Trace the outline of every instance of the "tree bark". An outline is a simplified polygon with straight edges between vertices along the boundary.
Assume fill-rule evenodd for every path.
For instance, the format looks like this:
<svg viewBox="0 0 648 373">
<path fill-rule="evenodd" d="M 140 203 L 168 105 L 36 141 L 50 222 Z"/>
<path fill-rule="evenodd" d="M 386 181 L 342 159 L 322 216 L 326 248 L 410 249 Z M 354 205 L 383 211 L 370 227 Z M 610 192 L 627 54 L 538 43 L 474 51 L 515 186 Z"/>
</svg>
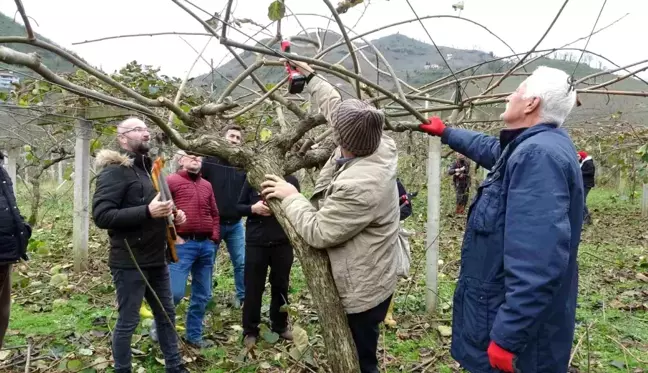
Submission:
<svg viewBox="0 0 648 373">
<path fill-rule="evenodd" d="M 33 227 L 35 226 L 38 218 L 41 197 L 40 184 L 40 179 L 41 173 L 34 176 L 32 183 L 32 202 L 30 211 L 30 215 L 28 219 L 28 223 Z"/>
<path fill-rule="evenodd" d="M 317 311 L 328 358 L 328 363 L 333 373 L 346 373 L 359 372 L 359 368 L 357 355 L 345 312 L 340 301 L 339 295 L 333 279 L 328 255 L 325 250 L 319 250 L 309 246 L 299 235 L 288 219 L 281 206 L 281 202 L 276 199 L 269 199 L 268 203 L 274 214 L 286 233 L 299 260 L 309 289 L 311 293 L 313 303 Z M 267 155 L 275 152 L 268 148 L 265 152 L 260 152 L 246 168 L 248 180 L 253 187 L 259 190 L 266 174 L 272 174 L 284 177 L 279 156 Z"/>
</svg>

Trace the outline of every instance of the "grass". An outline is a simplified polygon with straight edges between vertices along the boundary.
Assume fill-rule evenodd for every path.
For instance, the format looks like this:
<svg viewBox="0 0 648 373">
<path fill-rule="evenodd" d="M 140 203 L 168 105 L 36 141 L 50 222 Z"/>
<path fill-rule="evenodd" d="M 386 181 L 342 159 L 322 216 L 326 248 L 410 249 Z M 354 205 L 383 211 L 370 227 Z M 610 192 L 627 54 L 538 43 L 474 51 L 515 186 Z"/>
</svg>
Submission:
<svg viewBox="0 0 648 373">
<path fill-rule="evenodd" d="M 43 359 L 33 362 L 32 370 L 50 368 L 66 371 L 102 372 L 110 355 L 110 333 L 116 320 L 113 289 L 105 262 L 107 257 L 106 234 L 92 227 L 90 234 L 90 268 L 86 273 L 76 274 L 72 271 L 71 222 L 72 195 L 70 190 L 47 187 L 51 192 L 44 200 L 43 217 L 30 245 L 30 261 L 14 268 L 14 301 L 6 346 L 17 346 L 32 342 L 34 355 Z M 572 366 L 573 372 L 648 372 L 648 283 L 636 274 L 648 273 L 648 231 L 639 214 L 638 203 L 621 197 L 613 190 L 596 188 L 590 193 L 589 204 L 595 223 L 585 229 L 579 255 L 580 273 L 580 292 Z M 378 355 L 385 372 L 417 371 L 454 372 L 462 371 L 449 355 L 449 338 L 440 336 L 440 330 L 451 325 L 452 295 L 459 266 L 459 250 L 462 238 L 464 220 L 451 214 L 454 200 L 447 177 L 442 188 L 442 224 L 439 242 L 439 283 L 437 312 L 433 316 L 425 313 L 425 189 L 421 188 L 419 196 L 414 200 L 414 214 L 406 223 L 407 228 L 415 232 L 412 238 L 413 258 L 410 281 L 401 280 L 395 297 L 396 329 L 381 329 Z M 287 356 L 292 345 L 286 342 L 270 343 L 262 340 L 254 356 L 243 355 L 241 341 L 241 312 L 228 306 L 234 290 L 232 269 L 225 248 L 220 248 L 216 274 L 218 283 L 206 322 L 206 333 L 218 346 L 201 352 L 185 350 L 182 354 L 190 360 L 189 368 L 206 372 L 273 372 L 300 371 L 300 366 Z M 305 329 L 309 337 L 312 359 L 320 368 L 326 365 L 324 346 L 301 267 L 296 261 L 292 272 L 290 292 L 292 323 Z M 133 345 L 136 350 L 135 371 L 162 372 L 161 353 L 147 336 L 149 320 L 144 320 L 136 332 Z M 11 355 L 0 353 L 0 371 L 24 371 L 24 362 L 3 370 L 4 365 L 19 362 L 23 349 L 12 350 Z M 25 191 L 21 188 L 19 192 L 20 208 L 29 209 Z M 49 283 L 59 273 L 68 276 L 64 282 L 55 286 Z M 178 325 L 184 325 L 185 302 L 178 308 Z M 268 290 L 262 319 L 267 323 Z M 408 189 L 416 190 L 417 181 L 412 181 Z"/>
</svg>

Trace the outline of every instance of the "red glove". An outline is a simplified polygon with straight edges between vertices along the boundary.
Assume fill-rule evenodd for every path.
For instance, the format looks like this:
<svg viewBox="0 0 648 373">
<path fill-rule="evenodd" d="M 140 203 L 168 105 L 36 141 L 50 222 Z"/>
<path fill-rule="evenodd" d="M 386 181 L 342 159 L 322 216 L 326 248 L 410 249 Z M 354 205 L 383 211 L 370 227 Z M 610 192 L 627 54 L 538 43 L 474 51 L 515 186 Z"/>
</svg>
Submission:
<svg viewBox="0 0 648 373">
<path fill-rule="evenodd" d="M 423 124 L 419 125 L 419 129 L 431 135 L 436 136 L 441 136 L 443 132 L 446 127 L 441 119 L 436 116 L 432 116 L 434 117 L 429 118 L 427 122 Z"/>
<path fill-rule="evenodd" d="M 514 373 L 514 363 L 515 355 L 512 353 L 498 346 L 495 342 L 491 341 L 488 348 L 487 352 L 491 366 L 502 371 L 507 372 Z"/>
</svg>

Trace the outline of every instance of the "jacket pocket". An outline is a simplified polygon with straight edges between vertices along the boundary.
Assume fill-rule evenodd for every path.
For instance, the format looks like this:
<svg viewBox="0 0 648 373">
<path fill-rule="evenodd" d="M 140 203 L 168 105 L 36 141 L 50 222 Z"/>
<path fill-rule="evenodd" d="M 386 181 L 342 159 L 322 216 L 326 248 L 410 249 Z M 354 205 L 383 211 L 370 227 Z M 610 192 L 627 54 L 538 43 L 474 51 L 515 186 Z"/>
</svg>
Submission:
<svg viewBox="0 0 648 373">
<path fill-rule="evenodd" d="M 501 194 L 502 188 L 501 181 L 496 181 L 489 184 L 482 186 L 481 194 L 473 207 L 468 224 L 470 227 L 479 232 L 486 233 L 492 233 L 496 229 L 499 212 L 501 205 Z"/>
<path fill-rule="evenodd" d="M 466 282 L 463 297 L 462 307 L 463 319 L 463 334 L 467 341 L 474 345 L 478 349 L 485 351 L 488 347 L 490 339 L 489 335 L 499 308 L 504 300 L 504 284 L 496 283 L 479 282 L 479 280 L 472 279 Z"/>
</svg>

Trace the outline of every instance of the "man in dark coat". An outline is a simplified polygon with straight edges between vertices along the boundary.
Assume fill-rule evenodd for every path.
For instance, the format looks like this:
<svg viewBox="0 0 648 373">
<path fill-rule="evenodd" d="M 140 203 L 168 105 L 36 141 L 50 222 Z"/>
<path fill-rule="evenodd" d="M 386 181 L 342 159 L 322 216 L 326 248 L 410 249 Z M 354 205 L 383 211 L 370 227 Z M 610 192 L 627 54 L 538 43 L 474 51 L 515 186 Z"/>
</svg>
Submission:
<svg viewBox="0 0 648 373">
<path fill-rule="evenodd" d="M 233 302 L 234 308 L 240 308 L 245 296 L 244 270 L 245 266 L 245 232 L 241 215 L 237 209 L 237 204 L 246 176 L 245 171 L 230 164 L 224 159 L 217 157 L 206 157 L 202 166 L 202 177 L 211 183 L 220 215 L 220 239 L 225 241 L 233 268 L 236 293 Z M 229 125 L 224 130 L 225 139 L 231 144 L 237 146 L 241 144 L 243 139 L 242 127 L 234 125 Z"/>
<path fill-rule="evenodd" d="M 246 227 L 245 283 L 246 291 L 242 321 L 245 347 L 251 348 L 255 345 L 259 335 L 259 326 L 261 319 L 262 298 L 265 287 L 269 267 L 270 269 L 269 279 L 271 292 L 270 315 L 271 329 L 283 339 L 292 340 L 292 332 L 288 327 L 288 312 L 281 312 L 281 307 L 288 302 L 288 296 L 290 273 L 294 258 L 293 249 L 287 236 L 260 193 L 251 186 L 246 179 L 238 203 L 239 214 L 247 216 Z M 296 176 L 288 175 L 284 179 L 299 190 L 300 186 Z"/>
<path fill-rule="evenodd" d="M 9 323 L 11 299 L 11 275 L 12 265 L 22 259 L 27 261 L 26 250 L 28 242 L 31 235 L 31 228 L 20 214 L 14 192 L 12 181 L 4 167 L 4 155 L 0 151 L 0 348 L 2 348 L 4 337 Z"/>
<path fill-rule="evenodd" d="M 110 240 L 109 265 L 116 291 L 119 315 L 113 332 L 112 349 L 116 373 L 131 373 L 131 338 L 140 321 L 139 311 L 144 297 L 152 308 L 157 328 L 160 347 L 165 358 L 165 370 L 170 373 L 186 372 L 179 352 L 175 327 L 175 309 L 171 292 L 169 272 L 166 260 L 166 219 L 172 212 L 172 201 L 162 202 L 156 194 L 150 175 L 152 161 L 148 156 L 150 135 L 145 123 L 136 118 L 129 118 L 118 125 L 118 138 L 121 152 L 103 149 L 97 154 L 96 165 L 103 168 L 97 177 L 95 193 L 93 197 L 93 218 L 97 227 L 108 230 Z M 175 223 L 181 225 L 186 219 L 183 210 L 178 210 Z M 138 270 L 139 265 L 155 294 L 147 287 L 146 282 Z M 155 293 L 162 304 L 163 310 L 159 305 Z M 130 255 L 134 256 L 136 264 Z"/>
<path fill-rule="evenodd" d="M 578 157 L 582 174 L 584 191 L 584 198 L 585 202 L 584 209 L 584 224 L 591 224 L 591 216 L 587 206 L 587 198 L 590 191 L 595 185 L 595 166 L 592 157 L 588 155 L 588 153 L 584 151 L 578 151 Z"/>
<path fill-rule="evenodd" d="M 455 214 L 463 214 L 469 198 L 470 180 L 470 162 L 466 160 L 464 155 L 460 153 L 457 153 L 456 161 L 452 163 L 448 169 L 448 175 L 453 176 L 453 183 L 456 195 L 456 207 Z"/>
<path fill-rule="evenodd" d="M 469 210 L 462 249 L 460 273 L 453 304 L 453 330 L 451 354 L 464 368 L 473 373 L 519 372 L 530 373 L 567 373 L 574 332 L 578 281 L 577 255 L 583 218 L 583 184 L 574 146 L 566 131 L 560 128 L 576 102 L 576 94 L 569 83 L 567 74 L 557 69 L 540 66 L 507 100 L 507 108 L 502 116 L 507 128 L 501 131 L 499 138 L 457 128 L 447 128 L 437 116 L 420 126 L 423 131 L 441 137 L 443 143 L 490 170 Z"/>
</svg>

